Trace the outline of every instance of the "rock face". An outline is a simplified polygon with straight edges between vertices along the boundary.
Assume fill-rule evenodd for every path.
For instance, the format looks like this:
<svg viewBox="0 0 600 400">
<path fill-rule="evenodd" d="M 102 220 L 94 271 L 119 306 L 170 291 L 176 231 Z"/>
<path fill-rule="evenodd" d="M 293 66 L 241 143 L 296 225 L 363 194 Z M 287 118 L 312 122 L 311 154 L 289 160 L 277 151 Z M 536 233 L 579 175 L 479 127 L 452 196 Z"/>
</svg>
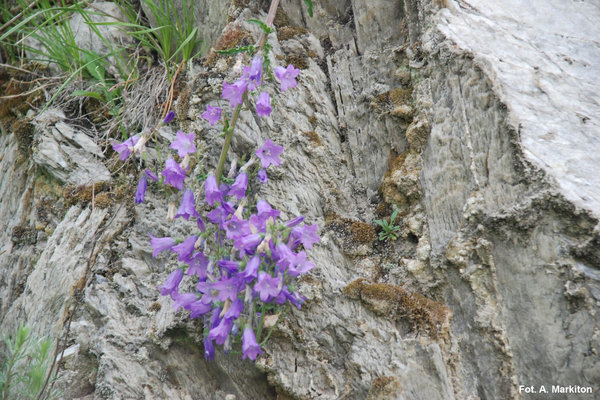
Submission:
<svg viewBox="0 0 600 400">
<path fill-rule="evenodd" d="M 147 203 L 133 206 L 134 168 L 111 178 L 113 167 L 68 121 L 34 124 L 32 154 L 23 154 L 16 132 L 0 136 L 1 234 L 0 269 L 0 322 L 3 332 L 26 320 L 36 332 L 63 338 L 61 346 L 70 348 L 57 383 L 66 398 L 126 399 L 133 398 L 211 399 L 525 399 L 518 386 L 583 386 L 600 392 L 600 343 L 597 314 L 600 301 L 600 158 L 599 105 L 593 95 L 598 92 L 600 52 L 598 45 L 600 9 L 591 3 L 548 1 L 481 1 L 475 6 L 463 1 L 318 1 L 312 20 L 300 0 L 282 2 L 271 43 L 273 64 L 293 63 L 303 70 L 298 88 L 275 95 L 272 118 L 258 119 L 242 111 L 230 159 L 249 154 L 268 137 L 286 147 L 281 168 L 260 195 L 290 216 L 301 214 L 319 224 L 322 241 L 310 254 L 317 267 L 300 284 L 308 302 L 285 317 L 255 364 L 218 353 L 214 362 L 204 362 L 200 326 L 181 313 L 173 314 L 170 301 L 156 290 L 176 264 L 166 258 L 152 258 L 147 234 L 161 235 L 174 231 L 183 235 L 191 225 L 165 223 L 167 199 L 150 189 Z M 223 139 L 199 117 L 206 103 L 219 101 L 222 75 L 229 83 L 237 76 L 230 70 L 237 58 L 210 55 L 190 69 L 187 93 L 176 105 L 185 130 L 197 133 L 203 169 L 212 171 Z M 216 25 L 225 27 L 215 46 L 259 37 L 258 27 L 244 21 L 265 15 L 266 3 L 234 1 Z M 389 217 L 393 206 L 399 210 L 400 239 L 379 242 L 373 219 Z M 591 395 L 557 394 L 554 399 L 595 398 Z M 50 145 L 72 157 L 60 164 Z"/>
</svg>

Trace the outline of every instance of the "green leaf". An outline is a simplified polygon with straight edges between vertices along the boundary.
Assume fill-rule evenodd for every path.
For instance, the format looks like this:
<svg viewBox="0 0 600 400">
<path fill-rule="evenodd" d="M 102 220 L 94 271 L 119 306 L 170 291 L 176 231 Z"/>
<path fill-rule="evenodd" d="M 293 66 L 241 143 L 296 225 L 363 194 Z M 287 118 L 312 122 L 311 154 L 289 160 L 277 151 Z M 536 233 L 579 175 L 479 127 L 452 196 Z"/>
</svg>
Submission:
<svg viewBox="0 0 600 400">
<path fill-rule="evenodd" d="M 399 211 L 397 208 L 392 214 L 390 220 L 390 224 L 394 224 L 393 223 L 399 212 Z"/>
<path fill-rule="evenodd" d="M 308 13 L 311 18 L 313 17 L 313 4 L 312 0 L 304 0 L 304 2 L 308 9 Z"/>
<path fill-rule="evenodd" d="M 257 25 L 260 26 L 264 33 L 268 35 L 274 31 L 273 28 L 272 28 L 268 26 L 263 22 L 259 20 L 255 19 L 250 19 L 246 21 Z"/>
<path fill-rule="evenodd" d="M 100 93 L 92 91 L 78 90 L 76 90 L 72 92 L 73 97 L 74 96 L 79 96 L 90 97 L 102 102 L 105 100 L 104 98 Z"/>
<path fill-rule="evenodd" d="M 254 46 L 252 45 L 248 45 L 250 46 L 245 46 L 228 49 L 222 50 L 216 50 L 217 54 L 231 55 L 240 53 L 245 52 L 253 52 L 254 50 Z"/>
<path fill-rule="evenodd" d="M 386 228 L 388 224 L 387 221 L 381 220 L 374 220 L 374 223 L 378 224 L 380 226 L 384 229 Z"/>
</svg>

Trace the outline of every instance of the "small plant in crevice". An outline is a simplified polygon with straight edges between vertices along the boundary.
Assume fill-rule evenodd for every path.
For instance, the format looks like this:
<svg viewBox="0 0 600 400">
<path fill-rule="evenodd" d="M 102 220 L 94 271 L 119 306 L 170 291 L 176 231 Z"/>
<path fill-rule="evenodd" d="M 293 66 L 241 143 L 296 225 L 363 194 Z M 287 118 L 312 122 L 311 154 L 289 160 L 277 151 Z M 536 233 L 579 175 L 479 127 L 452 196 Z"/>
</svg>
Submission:
<svg viewBox="0 0 600 400">
<path fill-rule="evenodd" d="M 7 400 L 53 399 L 58 398 L 58 392 L 46 390 L 45 382 L 48 375 L 53 376 L 50 372 L 52 365 L 52 341 L 48 339 L 39 339 L 33 336 L 30 329 L 22 324 L 10 335 L 2 335 L 4 351 L 0 353 L 0 399 Z"/>
<path fill-rule="evenodd" d="M 260 117 L 269 117 L 272 111 L 271 93 L 275 91 L 267 86 L 267 80 L 277 78 L 282 92 L 295 88 L 300 70 L 291 65 L 270 68 L 266 36 L 273 31 L 271 27 L 278 1 L 274 0 L 266 24 L 256 20 L 249 21 L 259 25 L 263 33 L 257 45 L 234 49 L 232 53 L 250 53 L 251 63 L 243 67 L 241 77 L 233 83 L 223 82 L 222 99 L 229 103 L 230 112 L 226 113 L 221 107 L 208 105 L 202 116 L 212 126 L 221 123 L 224 140 L 215 174 L 188 177 L 192 158 L 196 157 L 195 134 L 178 131 L 170 146 L 178 155 L 166 159 L 163 170 L 158 173 L 146 169 L 141 174 L 135 197 L 135 203 L 144 202 L 149 181 L 157 183 L 173 195 L 180 196 L 179 208 L 172 201 L 166 214 L 169 220 L 180 218 L 195 222 L 193 235 L 183 238 L 149 236 L 154 258 L 163 252 L 175 253 L 180 264 L 159 288 L 161 295 L 171 297 L 175 310 L 184 309 L 190 311 L 190 318 L 202 318 L 204 327 L 203 338 L 205 358 L 214 359 L 215 345 L 222 346 L 226 353 L 241 353 L 243 358 L 256 359 L 277 323 L 292 305 L 299 309 L 306 299 L 298 290 L 297 279 L 315 267 L 307 253 L 319 240 L 317 224 L 305 225 L 303 216 L 282 220 L 281 213 L 260 197 L 261 188 L 269 182 L 268 170 L 281 164 L 280 156 L 284 148 L 267 139 L 242 166 L 234 163 L 226 177 L 223 172 L 230 144 L 242 109 L 254 111 Z M 134 136 L 121 143 L 115 141 L 113 148 L 124 162 L 133 153 L 142 154 L 151 135 Z M 171 124 L 175 114 L 171 111 L 162 122 Z M 203 187 L 203 196 L 196 192 L 199 187 Z"/>
<path fill-rule="evenodd" d="M 375 223 L 380 226 L 382 230 L 379 234 L 379 241 L 390 240 L 397 240 L 400 234 L 400 228 L 398 225 L 394 225 L 394 222 L 399 212 L 400 211 L 396 209 L 390 217 L 389 221 L 385 219 L 383 220 L 374 220 Z"/>
</svg>

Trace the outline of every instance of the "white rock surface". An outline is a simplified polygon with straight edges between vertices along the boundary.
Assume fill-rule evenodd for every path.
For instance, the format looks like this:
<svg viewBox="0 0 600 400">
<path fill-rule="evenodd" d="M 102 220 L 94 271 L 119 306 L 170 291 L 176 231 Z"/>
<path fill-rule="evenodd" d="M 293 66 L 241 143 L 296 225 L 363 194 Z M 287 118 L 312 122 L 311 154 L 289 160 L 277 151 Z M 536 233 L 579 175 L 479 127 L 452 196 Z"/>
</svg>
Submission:
<svg viewBox="0 0 600 400">
<path fill-rule="evenodd" d="M 600 215 L 600 123 L 600 103 L 597 96 L 600 91 L 600 70 L 596 66 L 600 64 L 600 6 L 598 2 L 547 0 L 522 2 L 517 0 L 468 2 L 457 0 L 440 14 L 437 26 L 442 33 L 460 48 L 474 55 L 474 61 L 493 81 L 494 91 L 500 100 L 507 105 L 512 124 L 519 127 L 520 138 L 526 157 L 552 177 L 559 186 L 563 195 L 576 204 L 594 212 L 596 216 Z"/>
</svg>

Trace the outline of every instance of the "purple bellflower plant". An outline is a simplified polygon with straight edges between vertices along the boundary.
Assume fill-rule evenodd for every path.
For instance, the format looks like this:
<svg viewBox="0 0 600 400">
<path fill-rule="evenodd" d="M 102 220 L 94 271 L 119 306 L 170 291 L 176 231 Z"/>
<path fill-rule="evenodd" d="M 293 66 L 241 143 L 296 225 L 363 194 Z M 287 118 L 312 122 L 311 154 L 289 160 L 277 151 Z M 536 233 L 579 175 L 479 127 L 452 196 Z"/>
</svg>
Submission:
<svg viewBox="0 0 600 400">
<path fill-rule="evenodd" d="M 273 317 L 277 320 L 285 307 L 301 307 L 306 298 L 298 292 L 297 279 L 316 267 L 307 253 L 319 240 L 317 224 L 305 225 L 303 215 L 286 221 L 280 218 L 281 212 L 260 197 L 262 185 L 268 183 L 267 168 L 281 165 L 280 156 L 285 149 L 269 139 L 254 153 L 257 158 L 250 163 L 228 179 L 209 174 L 203 182 L 204 196 L 195 199 L 194 192 L 202 189 L 195 179 L 186 180 L 190 157 L 196 153 L 194 133 L 186 134 L 179 131 L 170 146 L 182 160 L 180 165 L 174 158 L 168 158 L 161 173 L 165 184 L 181 191 L 181 200 L 177 212 L 174 200 L 170 202 L 170 218 L 192 219 L 194 232 L 182 239 L 149 236 L 153 258 L 166 251 L 176 254 L 180 266 L 172 272 L 158 289 L 162 295 L 172 297 L 174 311 L 188 313 L 191 319 L 200 319 L 205 326 L 204 343 L 205 359 L 214 359 L 215 343 L 229 353 L 233 346 L 241 346 L 242 358 L 255 361 L 263 351 L 263 347 L 274 325 L 265 323 L 265 317 Z M 268 91 L 262 89 L 270 75 L 260 51 L 242 71 L 242 76 L 232 84 L 224 82 L 221 97 L 240 113 L 239 106 L 250 96 L 256 96 L 255 111 L 259 116 L 270 116 L 272 111 L 271 97 Z M 202 116 L 212 126 L 222 120 L 226 134 L 233 132 L 236 118 L 228 119 L 221 108 L 208 105 Z M 286 67 L 275 67 L 274 71 L 283 91 L 296 87 L 300 70 L 290 64 Z M 148 180 L 158 182 L 158 175 L 146 169 L 141 176 L 135 196 L 136 203 L 144 201 Z M 113 143 L 113 149 L 119 153 L 121 160 L 126 160 L 138 139 L 133 137 L 122 143 Z M 174 119 L 174 112 L 169 112 L 163 122 L 168 123 Z M 222 165 L 221 159 L 217 170 L 221 175 Z M 222 154 L 228 154 L 225 146 Z"/>
</svg>

